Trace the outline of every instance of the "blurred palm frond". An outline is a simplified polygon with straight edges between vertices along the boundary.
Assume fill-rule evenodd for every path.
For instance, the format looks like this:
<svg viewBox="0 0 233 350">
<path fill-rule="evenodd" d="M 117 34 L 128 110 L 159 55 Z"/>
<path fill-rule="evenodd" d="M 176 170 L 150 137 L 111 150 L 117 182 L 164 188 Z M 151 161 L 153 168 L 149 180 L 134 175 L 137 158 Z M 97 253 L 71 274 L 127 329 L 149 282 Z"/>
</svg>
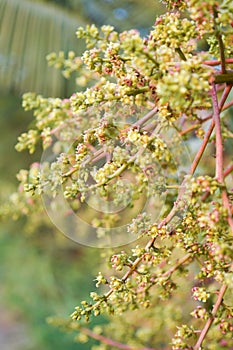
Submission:
<svg viewBox="0 0 233 350">
<path fill-rule="evenodd" d="M 76 54 L 80 54 L 84 49 L 83 43 L 78 41 L 74 33 L 79 25 L 85 25 L 84 20 L 80 17 L 64 10 L 57 6 L 44 3 L 39 3 L 35 1 L 21 0 L 0 0 L 0 90 L 9 94 L 9 92 L 18 94 L 29 90 L 46 95 L 55 96 L 65 96 L 71 92 L 75 82 L 65 80 L 60 71 L 48 67 L 46 59 L 46 55 L 51 52 L 54 52 L 74 50 Z"/>
</svg>

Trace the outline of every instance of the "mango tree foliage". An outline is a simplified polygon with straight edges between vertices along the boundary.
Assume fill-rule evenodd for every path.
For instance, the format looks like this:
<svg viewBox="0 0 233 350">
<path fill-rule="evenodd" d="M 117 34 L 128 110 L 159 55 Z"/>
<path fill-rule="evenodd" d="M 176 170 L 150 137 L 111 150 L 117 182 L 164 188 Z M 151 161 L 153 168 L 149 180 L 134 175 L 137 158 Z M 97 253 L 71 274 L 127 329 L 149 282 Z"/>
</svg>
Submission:
<svg viewBox="0 0 233 350">
<path fill-rule="evenodd" d="M 54 161 L 41 165 L 34 163 L 29 170 L 21 170 L 17 176 L 20 182 L 19 191 L 4 209 L 9 214 L 13 205 L 15 211 L 27 214 L 37 210 L 40 196 L 50 191 L 55 199 L 61 184 L 64 196 L 72 211 L 80 216 L 91 193 L 101 199 L 123 205 L 131 214 L 131 222 L 127 222 L 127 234 L 132 235 L 131 244 L 105 251 L 106 264 L 111 268 L 100 272 L 96 278 L 96 290 L 76 307 L 69 321 L 53 319 L 53 323 L 78 333 L 77 340 L 85 343 L 90 336 L 100 342 L 92 350 L 123 349 L 129 350 L 188 349 L 231 349 L 233 345 L 233 302 L 232 297 L 233 277 L 232 266 L 233 249 L 232 189 L 229 177 L 233 169 L 230 155 L 223 148 L 232 136 L 230 125 L 231 90 L 233 82 L 233 6 L 231 0 L 183 1 L 166 1 L 167 12 L 157 19 L 148 37 L 142 38 L 136 29 L 117 33 L 111 25 L 105 25 L 98 29 L 94 24 L 77 30 L 77 37 L 86 40 L 86 50 L 80 58 L 72 51 L 66 56 L 53 53 L 48 56 L 49 63 L 62 69 L 67 78 L 76 71 L 77 90 L 69 99 L 49 98 L 27 92 L 23 98 L 23 108 L 34 111 L 34 120 L 32 128 L 20 136 L 16 148 L 19 152 L 27 148 L 31 154 L 41 142 L 45 150 L 52 147 L 56 157 Z M 95 211 L 94 216 L 86 209 L 90 226 L 95 227 L 99 238 L 109 240 L 108 233 L 123 222 L 128 215 L 126 210 L 122 215 Z M 196 155 L 178 176 L 175 171 L 181 152 L 172 153 L 172 148 L 181 150 L 182 142 L 201 138 Z M 157 221 L 141 209 L 136 212 L 142 197 L 161 196 L 167 196 Z M 109 322 L 90 329 L 84 323 L 101 314 L 107 315 Z M 215 153 L 204 167 L 199 165 L 210 143 Z M 201 51 L 198 44 L 201 40 L 208 43 L 208 51 Z M 160 135 L 168 135 L 171 128 L 177 132 L 170 140 Z"/>
</svg>

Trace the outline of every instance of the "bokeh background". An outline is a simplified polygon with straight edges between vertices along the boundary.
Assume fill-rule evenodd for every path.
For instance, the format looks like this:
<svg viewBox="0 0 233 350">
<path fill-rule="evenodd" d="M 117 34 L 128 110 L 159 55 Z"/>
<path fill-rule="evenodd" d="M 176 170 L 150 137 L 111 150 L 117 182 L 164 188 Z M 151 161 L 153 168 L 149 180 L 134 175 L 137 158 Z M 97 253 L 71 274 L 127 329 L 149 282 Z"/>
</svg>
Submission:
<svg viewBox="0 0 233 350">
<path fill-rule="evenodd" d="M 0 171 L 0 195 L 1 205 L 6 202 L 17 187 L 16 173 L 22 168 L 26 168 L 34 161 L 40 159 L 41 150 L 30 157 L 27 152 L 17 153 L 14 148 L 17 138 L 33 121 L 32 114 L 24 112 L 20 105 L 23 92 L 32 91 L 45 96 L 67 97 L 75 91 L 75 76 L 67 81 L 59 71 L 47 66 L 46 56 L 51 52 L 67 51 L 72 50 L 77 54 L 81 54 L 84 48 L 83 42 L 76 39 L 75 32 L 80 25 L 94 23 L 98 26 L 105 24 L 111 24 L 119 31 L 136 28 L 140 31 L 142 36 L 146 36 L 157 17 L 164 9 L 159 1 L 153 0 L 113 0 L 0 0 Z M 25 216 L 15 221 L 13 213 L 7 220 L 2 220 L 0 230 L 0 350 L 58 350 L 89 349 L 90 345 L 75 343 L 73 334 L 65 334 L 46 323 L 46 318 L 52 315 L 67 317 L 73 310 L 74 306 L 87 296 L 94 286 L 94 277 L 100 268 L 99 250 L 83 247 L 67 239 L 53 227 L 48 219 L 34 216 L 31 220 Z M 97 322 L 106 322 L 103 318 Z"/>
</svg>

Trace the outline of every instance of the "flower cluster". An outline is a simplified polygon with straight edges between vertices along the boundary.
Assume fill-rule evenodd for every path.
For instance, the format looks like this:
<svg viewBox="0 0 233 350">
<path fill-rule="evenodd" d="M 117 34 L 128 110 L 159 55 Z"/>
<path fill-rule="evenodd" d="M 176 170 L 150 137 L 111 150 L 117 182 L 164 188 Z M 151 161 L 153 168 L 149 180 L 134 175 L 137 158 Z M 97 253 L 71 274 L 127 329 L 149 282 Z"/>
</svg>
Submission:
<svg viewBox="0 0 233 350">
<path fill-rule="evenodd" d="M 149 40 L 149 45 L 153 45 L 151 44 L 154 43 L 154 47 L 159 46 L 165 46 L 169 48 L 178 49 L 184 49 L 186 53 L 190 52 L 193 48 L 194 42 L 190 39 L 195 39 L 197 33 L 195 29 L 195 25 L 194 21 L 191 21 L 185 18 L 183 19 L 180 18 L 180 12 L 176 12 L 174 13 L 168 13 L 160 17 L 156 20 L 154 29 L 151 32 Z M 168 27 L 166 31 L 163 30 L 164 27 Z M 182 36 L 182 44 L 180 39 Z"/>
<path fill-rule="evenodd" d="M 178 327 L 178 330 L 172 340 L 172 350 L 188 349 L 190 348 L 187 343 L 187 339 L 193 336 L 194 331 L 193 327 L 188 327 L 187 325 L 183 325 L 180 327 Z"/>
<path fill-rule="evenodd" d="M 201 287 L 194 287 L 192 290 L 194 300 L 197 300 L 205 303 L 210 296 L 210 293 L 205 290 L 205 288 Z"/>
<path fill-rule="evenodd" d="M 192 193 L 194 196 L 198 194 L 203 194 L 207 192 L 208 193 L 213 194 L 217 189 L 220 185 L 216 179 L 212 178 L 209 176 L 199 176 L 199 177 L 191 179 L 191 189 Z"/>
<path fill-rule="evenodd" d="M 46 56 L 49 66 L 53 66 L 58 69 L 62 68 L 62 72 L 65 78 L 70 78 L 71 74 L 81 69 L 82 65 L 82 61 L 78 56 L 77 58 L 75 54 L 72 50 L 68 52 L 68 56 L 69 57 L 65 58 L 65 55 L 63 51 L 61 51 L 57 54 L 54 52 Z"/>
<path fill-rule="evenodd" d="M 205 33 L 213 32 L 214 28 L 214 8 L 219 5 L 217 4 L 221 1 L 212 0 L 208 0 L 205 2 L 205 6 L 203 6 L 203 2 L 198 0 L 199 1 L 193 0 L 189 0 L 188 2 L 188 6 L 190 10 L 191 18 L 195 21 L 197 26 L 199 30 L 199 36 L 201 36 Z"/>
<path fill-rule="evenodd" d="M 197 108 L 210 108 L 210 100 L 208 99 L 204 100 L 204 96 L 206 96 L 210 90 L 211 72 L 203 68 L 199 59 L 193 58 L 186 61 L 182 61 L 179 65 L 175 64 L 170 66 L 167 71 L 157 85 L 157 93 L 160 98 L 160 102 L 162 105 L 167 103 L 169 100 L 169 106 L 174 110 L 178 112 L 182 112 L 185 108 L 187 112 L 192 111 Z"/>
<path fill-rule="evenodd" d="M 170 0 L 163 0 L 163 3 L 165 3 L 168 9 L 175 9 L 183 11 L 186 7 L 186 2 L 183 0 L 176 0 L 178 1 Z"/>
<path fill-rule="evenodd" d="M 217 20 L 221 25 L 226 26 L 230 24 L 232 26 L 233 7 L 231 0 L 224 0 L 220 2 L 218 9 L 218 16 Z"/>
</svg>

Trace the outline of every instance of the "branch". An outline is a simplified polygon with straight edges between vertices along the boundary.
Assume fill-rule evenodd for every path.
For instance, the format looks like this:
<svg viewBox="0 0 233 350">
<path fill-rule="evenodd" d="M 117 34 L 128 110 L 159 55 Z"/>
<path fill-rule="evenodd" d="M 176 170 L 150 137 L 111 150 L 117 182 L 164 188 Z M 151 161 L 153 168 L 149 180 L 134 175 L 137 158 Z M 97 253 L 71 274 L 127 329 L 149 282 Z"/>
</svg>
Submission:
<svg viewBox="0 0 233 350">
<path fill-rule="evenodd" d="M 215 5 L 213 9 L 214 15 L 214 25 L 216 33 L 216 37 L 218 41 L 219 47 L 220 58 L 221 64 L 221 71 L 224 75 L 226 72 L 226 68 L 225 55 L 225 51 L 224 44 L 222 38 L 222 36 L 219 29 L 218 28 L 216 21 L 218 16 L 218 13 Z"/>
<path fill-rule="evenodd" d="M 224 178 L 228 176 L 233 170 L 233 164 L 229 166 L 224 172 Z M 201 198 L 202 202 L 203 202 L 207 199 L 210 194 L 210 192 L 206 192 Z"/>
<path fill-rule="evenodd" d="M 147 347 L 139 348 L 136 349 L 135 346 L 132 346 L 125 344 L 119 342 L 106 337 L 102 335 L 96 333 L 87 328 L 83 327 L 82 326 L 79 330 L 83 333 L 90 337 L 99 341 L 110 346 L 111 346 L 124 350 L 156 350 L 155 348 L 151 348 Z"/>
<path fill-rule="evenodd" d="M 213 111 L 213 120 L 215 125 L 216 135 L 216 177 L 219 182 L 223 185 L 224 185 L 223 163 L 223 140 L 221 131 L 220 114 L 219 108 L 218 106 L 218 102 L 215 84 L 212 84 L 212 91 Z"/>
<path fill-rule="evenodd" d="M 190 172 L 188 172 L 192 175 L 195 171 L 198 164 L 201 158 L 207 144 L 210 136 L 214 127 L 214 121 L 212 121 L 210 129 L 209 129 L 201 147 L 201 151 L 198 152 L 191 166 Z M 121 279 L 122 282 L 125 282 L 133 273 L 136 269 L 139 264 L 142 260 L 143 259 L 143 255 L 139 257 L 138 257 L 130 267 L 128 271 L 125 273 Z M 162 220 L 158 226 L 159 227 L 161 227 L 167 224 L 172 218 L 175 214 L 176 212 L 176 205 L 174 205 L 174 206 L 168 215 Z M 219 110 L 221 110 L 222 109 L 225 102 L 231 89 L 231 87 L 227 86 L 224 91 L 220 102 Z M 155 237 L 152 237 L 148 242 L 145 247 L 145 251 L 148 251 L 153 245 L 156 239 Z M 178 195 L 176 203 L 182 196 L 184 191 L 182 185 L 185 184 L 185 179 L 181 185 L 181 189 Z M 106 299 L 110 297 L 114 291 L 114 289 L 110 289 L 107 293 L 103 294 Z M 95 303 L 95 307 L 99 305 L 101 301 L 99 301 Z M 189 255 L 184 257 L 185 261 L 190 257 Z"/>
<path fill-rule="evenodd" d="M 216 87 L 214 83 L 212 85 L 213 116 L 213 121 L 215 125 L 216 133 L 216 177 L 219 182 L 225 187 L 224 177 L 223 164 L 223 142 L 221 130 L 220 116 L 220 112 L 221 108 L 218 105 L 217 95 L 216 91 Z M 219 308 L 220 307 L 227 289 L 227 285 L 223 284 L 219 292 L 217 300 L 213 308 L 212 312 L 200 334 L 198 340 L 193 349 L 196 350 L 200 349 L 203 342 L 214 320 Z M 231 212 L 229 213 L 230 204 L 228 199 L 227 192 L 225 188 L 223 188 L 222 193 L 222 199 L 223 207 L 228 210 L 228 222 L 233 234 L 233 221 L 231 216 Z"/>
<path fill-rule="evenodd" d="M 159 108 L 155 107 L 153 109 L 144 116 L 134 123 L 127 128 L 122 130 L 121 132 L 122 134 L 125 133 L 130 130 L 134 127 L 140 127 L 144 124 L 149 120 L 157 113 L 158 109 Z"/>
<path fill-rule="evenodd" d="M 222 61 L 216 60 L 206 60 L 208 61 L 204 61 L 203 64 L 211 66 L 217 66 L 222 63 L 220 62 Z M 227 58 L 229 59 L 225 59 L 225 62 L 228 64 L 233 64 L 233 58 Z"/>
<path fill-rule="evenodd" d="M 145 347 L 136 349 L 134 349 L 136 348 L 113 340 L 102 335 L 97 334 L 89 329 L 87 328 L 81 327 L 79 330 L 90 337 L 108 345 L 118 347 L 119 349 L 126 350 L 155 350 L 157 349 Z M 161 275 L 162 277 L 166 277 L 171 275 L 181 266 L 188 261 L 191 257 L 191 253 L 188 253 L 183 257 L 178 260 L 175 265 Z M 112 295 L 112 289 L 108 294 L 109 297 L 111 293 Z M 135 272 L 136 268 L 134 268 Z M 167 350 L 165 349 L 163 348 L 163 350 Z M 131 268 L 132 270 L 132 265 Z"/>
<path fill-rule="evenodd" d="M 202 330 L 197 342 L 193 348 L 193 350 L 197 350 L 201 349 L 202 342 L 203 342 L 211 326 L 219 308 L 223 300 L 227 287 L 224 283 L 219 292 L 217 300 L 213 308 L 211 315 L 208 319 L 203 329 Z"/>
<path fill-rule="evenodd" d="M 178 47 L 176 48 L 175 49 L 175 50 L 178 54 L 181 59 L 181 60 L 186 61 L 187 61 L 187 60 L 182 50 L 180 50 L 182 49 Z"/>
<path fill-rule="evenodd" d="M 233 170 L 233 164 L 227 168 L 224 172 L 224 177 L 227 177 Z"/>
<path fill-rule="evenodd" d="M 220 109 L 218 105 L 218 103 L 216 89 L 215 85 L 213 83 L 212 90 L 212 96 L 214 113 L 213 114 L 215 124 L 216 132 L 216 177 L 219 182 L 223 185 L 222 194 L 222 200 L 223 206 L 226 210 L 227 208 L 228 216 L 228 222 L 232 232 L 233 234 L 233 220 L 231 212 L 231 208 L 229 200 L 225 186 L 224 176 L 223 163 L 223 142 L 221 130 L 220 113 Z M 232 87 L 233 86 L 229 86 L 229 92 Z"/>
<path fill-rule="evenodd" d="M 196 155 L 190 170 L 190 174 L 193 175 L 198 165 L 204 151 L 208 143 L 210 137 L 214 128 L 215 124 L 215 120 L 213 119 L 207 132 L 205 136 L 202 144 L 199 150 Z M 227 85 L 222 95 L 219 105 L 219 111 L 218 113 L 222 110 L 225 102 L 230 92 L 232 87 Z"/>
<path fill-rule="evenodd" d="M 213 117 L 213 115 L 212 113 L 210 114 L 204 118 L 199 120 L 198 123 L 192 125 L 186 129 L 179 132 L 180 136 L 184 135 L 200 127 L 200 125 L 209 120 Z M 233 106 L 233 100 L 224 105 L 222 109 L 220 110 L 223 111 L 227 109 L 232 106 Z"/>
<path fill-rule="evenodd" d="M 157 107 L 154 107 L 153 109 L 137 121 L 131 125 L 127 128 L 121 131 L 121 133 L 126 132 L 133 128 L 134 127 L 140 127 L 153 117 L 157 112 L 158 111 Z M 83 166 L 87 165 L 90 162 L 94 163 L 101 159 L 103 159 L 106 155 L 106 153 L 102 147 L 101 149 L 100 149 L 91 155 L 84 161 Z M 72 167 L 69 171 L 63 174 L 64 177 L 68 177 L 70 176 L 78 170 L 78 167 Z"/>
<path fill-rule="evenodd" d="M 176 270 L 186 262 L 192 257 L 192 254 L 191 253 L 187 253 L 186 255 L 177 261 L 177 263 L 164 273 L 161 275 L 164 277 L 172 275 Z"/>
</svg>

